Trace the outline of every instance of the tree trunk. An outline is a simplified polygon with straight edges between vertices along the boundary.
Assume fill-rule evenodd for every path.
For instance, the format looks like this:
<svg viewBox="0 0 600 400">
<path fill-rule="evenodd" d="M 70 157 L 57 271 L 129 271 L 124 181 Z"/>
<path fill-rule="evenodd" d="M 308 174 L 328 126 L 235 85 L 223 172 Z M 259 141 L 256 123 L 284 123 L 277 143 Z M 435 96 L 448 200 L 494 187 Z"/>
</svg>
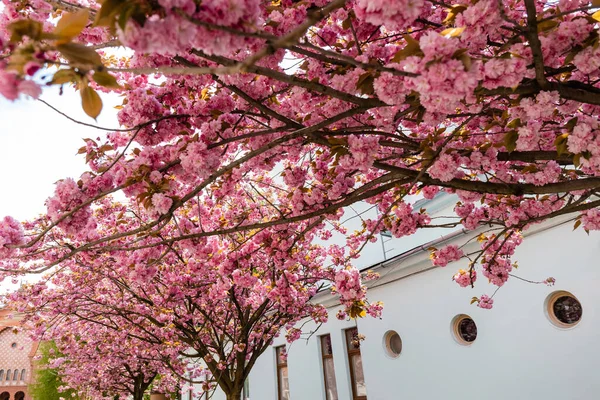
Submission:
<svg viewBox="0 0 600 400">
<path fill-rule="evenodd" d="M 226 400 L 242 400 L 241 395 L 241 390 L 239 391 L 235 391 L 231 393 L 226 394 Z"/>
</svg>

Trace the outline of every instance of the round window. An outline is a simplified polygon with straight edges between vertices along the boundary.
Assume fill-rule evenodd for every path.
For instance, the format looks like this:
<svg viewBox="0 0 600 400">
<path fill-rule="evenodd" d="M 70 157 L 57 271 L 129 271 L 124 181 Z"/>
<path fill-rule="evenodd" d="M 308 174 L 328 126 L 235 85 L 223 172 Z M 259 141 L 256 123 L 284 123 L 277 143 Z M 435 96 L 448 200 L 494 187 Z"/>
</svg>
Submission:
<svg viewBox="0 0 600 400">
<path fill-rule="evenodd" d="M 477 327 L 474 321 L 467 315 L 462 314 L 457 316 L 453 320 L 452 325 L 452 329 L 455 339 L 461 344 L 465 345 L 469 345 L 476 340 L 477 336 Z"/>
<path fill-rule="evenodd" d="M 578 299 L 570 293 L 565 291 L 558 291 L 549 295 L 546 301 L 546 312 L 551 322 L 555 325 L 562 328 L 567 328 L 572 327 L 578 324 L 582 317 L 583 311 L 582 306 Z"/>
<path fill-rule="evenodd" d="M 17 347 L 17 343 L 13 342 L 11 345 L 12 348 L 16 348 Z"/>
<path fill-rule="evenodd" d="M 388 331 L 384 337 L 384 344 L 385 350 L 388 356 L 395 358 L 399 356 L 402 350 L 402 341 L 399 335 L 396 331 Z"/>
</svg>

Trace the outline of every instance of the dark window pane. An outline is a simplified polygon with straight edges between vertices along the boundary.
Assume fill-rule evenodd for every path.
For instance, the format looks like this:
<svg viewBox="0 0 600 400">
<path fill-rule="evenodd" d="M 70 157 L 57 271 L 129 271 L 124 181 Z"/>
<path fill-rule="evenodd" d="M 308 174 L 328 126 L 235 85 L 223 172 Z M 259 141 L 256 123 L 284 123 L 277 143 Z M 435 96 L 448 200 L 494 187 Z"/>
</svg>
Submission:
<svg viewBox="0 0 600 400">
<path fill-rule="evenodd" d="M 353 369 L 354 385 L 354 392 L 356 397 L 366 396 L 367 395 L 362 363 L 362 358 L 360 354 L 352 355 L 350 359 L 351 367 Z"/>
<path fill-rule="evenodd" d="M 398 355 L 401 353 L 402 349 L 402 342 L 400 337 L 397 333 L 393 333 L 390 337 L 389 344 L 390 349 L 392 353 Z"/>
<path fill-rule="evenodd" d="M 346 330 L 346 338 L 347 346 L 349 350 L 356 350 L 360 348 L 360 342 L 357 328 L 351 328 Z"/>
<path fill-rule="evenodd" d="M 326 398 L 328 400 L 338 400 L 337 387 L 334 368 L 334 362 L 333 358 L 327 358 L 323 360 L 323 365 L 325 378 Z"/>
<path fill-rule="evenodd" d="M 290 398 L 289 387 L 288 372 L 288 368 L 286 367 L 280 367 L 279 370 L 279 383 L 280 399 L 283 400 L 289 400 Z"/>
<path fill-rule="evenodd" d="M 582 307 L 578 300 L 573 297 L 569 296 L 563 296 L 558 298 L 555 302 L 553 306 L 553 310 L 554 314 L 559 321 L 566 324 L 573 324 L 577 322 L 581 319 L 582 315 Z"/>
<path fill-rule="evenodd" d="M 325 335 L 321 337 L 322 355 L 332 355 L 332 346 L 331 339 L 330 335 Z"/>
<path fill-rule="evenodd" d="M 285 347 L 286 346 L 280 346 L 276 348 L 276 360 L 278 365 L 286 364 L 287 362 L 286 360 L 282 359 L 282 354 L 284 353 Z"/>
<path fill-rule="evenodd" d="M 477 335 L 477 328 L 475 322 L 470 318 L 464 318 L 459 322 L 458 331 L 461 338 L 467 342 L 472 342 L 476 339 Z"/>
<path fill-rule="evenodd" d="M 242 400 L 249 400 L 250 398 L 250 391 L 249 382 L 249 378 L 247 378 L 244 383 L 242 396 Z"/>
</svg>

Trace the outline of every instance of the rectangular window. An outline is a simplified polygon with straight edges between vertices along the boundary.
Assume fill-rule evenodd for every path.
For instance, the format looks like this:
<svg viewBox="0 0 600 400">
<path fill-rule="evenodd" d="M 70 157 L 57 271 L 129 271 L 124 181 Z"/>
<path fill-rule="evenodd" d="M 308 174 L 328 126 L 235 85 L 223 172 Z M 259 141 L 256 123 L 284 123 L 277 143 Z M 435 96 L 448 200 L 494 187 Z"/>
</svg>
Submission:
<svg viewBox="0 0 600 400">
<path fill-rule="evenodd" d="M 211 379 L 209 377 L 207 373 L 205 376 L 205 390 L 204 397 L 205 395 L 205 400 L 209 400 L 211 391 L 209 390 L 210 384 Z"/>
<path fill-rule="evenodd" d="M 347 349 L 349 365 L 353 396 L 353 400 L 366 400 L 367 398 L 366 387 L 363 370 L 362 361 L 360 350 L 360 342 L 358 338 L 358 332 L 357 328 L 350 328 L 345 330 L 345 333 Z"/>
<path fill-rule="evenodd" d="M 320 337 L 321 345 L 321 351 L 323 367 L 325 388 L 326 396 L 326 400 L 338 400 L 337 388 L 335 375 L 334 364 L 332 349 L 331 338 L 329 334 Z"/>
<path fill-rule="evenodd" d="M 280 346 L 275 348 L 276 353 L 277 367 L 277 374 L 278 396 L 278 400 L 290 400 L 289 390 L 288 371 L 287 360 L 282 359 L 281 355 L 284 352 L 285 346 Z"/>
<path fill-rule="evenodd" d="M 250 393 L 249 378 L 246 378 L 245 382 L 244 383 L 242 394 L 242 400 L 250 400 Z"/>
</svg>

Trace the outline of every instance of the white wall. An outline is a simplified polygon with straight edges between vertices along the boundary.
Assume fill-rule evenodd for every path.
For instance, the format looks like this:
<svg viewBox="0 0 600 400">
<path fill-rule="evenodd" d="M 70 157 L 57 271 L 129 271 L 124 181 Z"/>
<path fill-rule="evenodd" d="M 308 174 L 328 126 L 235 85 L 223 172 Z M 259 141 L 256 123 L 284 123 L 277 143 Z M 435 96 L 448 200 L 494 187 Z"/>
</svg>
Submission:
<svg viewBox="0 0 600 400">
<path fill-rule="evenodd" d="M 359 331 L 367 336 L 361 347 L 369 400 L 422 399 L 482 399 L 491 400 L 562 399 L 579 400 L 596 398 L 600 392 L 600 381 L 596 377 L 600 362 L 600 321 L 597 310 L 600 306 L 600 267 L 597 262 L 600 255 L 600 234 L 586 235 L 582 229 L 572 232 L 572 222 L 527 237 L 515 256 L 521 267 L 514 273 L 526 279 L 539 280 L 552 276 L 557 280 L 555 288 L 529 284 L 513 278 L 496 293 L 493 310 L 483 310 L 469 304 L 470 297 L 493 293 L 493 288 L 481 275 L 474 289 L 459 287 L 450 280 L 458 268 L 465 267 L 461 262 L 415 274 L 369 289 L 369 299 L 385 301 L 383 320 L 367 318 L 358 321 Z M 348 367 L 342 331 L 354 323 L 337 321 L 333 307 L 330 311 L 330 320 L 308 342 L 300 341 L 293 344 L 288 358 L 291 400 L 324 400 L 323 377 L 317 335 L 331 333 L 338 390 L 340 400 L 351 399 Z M 555 290 L 566 290 L 578 297 L 583 307 L 583 318 L 576 327 L 566 330 L 557 328 L 550 323 L 544 312 L 544 299 Z M 250 377 L 252 400 L 277 400 L 274 350 L 270 349 L 261 357 Z M 470 315 L 478 326 L 478 339 L 470 346 L 459 345 L 453 338 L 450 325 L 453 317 L 462 313 Z M 403 339 L 403 351 L 399 358 L 391 359 L 384 354 L 382 343 L 384 333 L 390 329 L 396 330 Z M 386 267 L 398 269 L 407 268 L 427 269 L 427 254 L 422 253 L 403 261 L 403 265 Z M 274 345 L 284 344 L 281 337 Z"/>
<path fill-rule="evenodd" d="M 366 268 L 438 238 L 449 233 L 447 228 L 428 228 L 419 230 L 410 236 L 399 238 L 384 238 L 377 234 L 378 242 L 368 242 L 362 250 L 360 258 L 353 260 L 353 265 L 359 269 Z M 377 220 L 378 214 L 373 205 L 363 202 L 358 202 L 349 207 L 344 208 L 345 215 L 339 220 L 349 233 L 362 229 L 362 223 L 363 219 Z M 432 200 L 419 200 L 412 205 L 416 213 L 420 208 L 426 208 L 429 215 L 434 216 L 455 216 L 453 209 L 458 199 L 456 195 L 441 192 Z M 343 246 L 346 242 L 346 237 L 338 233 L 334 233 L 328 241 L 315 240 L 316 244 L 327 245 L 337 244 Z M 447 219 L 432 220 L 432 224 L 453 222 Z"/>
<path fill-rule="evenodd" d="M 347 364 L 345 345 L 343 334 L 344 329 L 355 326 L 354 322 L 348 321 L 340 321 L 335 318 L 335 314 L 339 308 L 330 309 L 331 318 L 328 323 L 321 326 L 315 334 L 307 341 L 302 338 L 289 347 L 288 363 L 290 394 L 292 399 L 325 399 L 325 390 L 323 380 L 323 373 L 319 340 L 319 336 L 327 334 L 331 335 L 338 394 L 341 399 L 351 398 L 351 389 L 349 376 L 345 368 Z M 252 400 L 269 399 L 277 399 L 276 362 L 274 347 L 286 344 L 283 335 L 275 341 L 273 347 L 266 351 L 264 355 L 260 357 L 250 375 L 250 391 Z M 307 323 L 304 330 L 309 332 L 315 329 L 315 323 Z"/>
</svg>

